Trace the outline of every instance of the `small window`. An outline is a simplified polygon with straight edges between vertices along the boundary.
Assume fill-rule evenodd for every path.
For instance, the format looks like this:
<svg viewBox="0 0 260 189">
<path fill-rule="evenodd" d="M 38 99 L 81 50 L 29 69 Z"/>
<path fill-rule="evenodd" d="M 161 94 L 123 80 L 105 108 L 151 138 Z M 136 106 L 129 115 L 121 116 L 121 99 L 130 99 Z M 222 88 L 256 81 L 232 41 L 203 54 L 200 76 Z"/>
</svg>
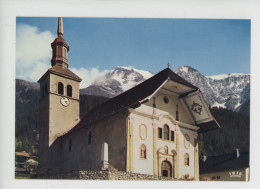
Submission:
<svg viewBox="0 0 260 189">
<path fill-rule="evenodd" d="M 171 141 L 174 141 L 174 131 L 171 131 Z"/>
<path fill-rule="evenodd" d="M 92 142 L 92 133 L 93 132 L 89 131 L 88 136 L 88 144 L 89 146 Z"/>
<path fill-rule="evenodd" d="M 166 104 L 168 104 L 169 100 L 167 96 L 166 95 L 163 99 Z"/>
<path fill-rule="evenodd" d="M 215 180 L 217 178 L 214 176 L 211 178 Z"/>
<path fill-rule="evenodd" d="M 184 165 L 189 166 L 189 154 L 187 152 L 184 156 Z"/>
<path fill-rule="evenodd" d="M 64 93 L 64 86 L 62 82 L 59 82 L 58 85 L 58 94 L 59 94 L 63 95 Z"/>
<path fill-rule="evenodd" d="M 143 143 L 140 148 L 140 158 L 142 159 L 146 159 L 147 156 L 145 155 L 147 154 L 146 151 L 146 147 Z"/>
<path fill-rule="evenodd" d="M 217 176 L 217 178 L 219 181 L 221 177 L 219 176 Z"/>
<path fill-rule="evenodd" d="M 72 97 L 72 86 L 71 85 L 67 85 L 67 96 Z"/>
<path fill-rule="evenodd" d="M 69 143 L 69 152 L 71 152 L 72 146 L 72 140 L 70 138 Z"/>
<path fill-rule="evenodd" d="M 165 140 L 169 140 L 169 126 L 168 125 L 164 125 L 164 138 Z"/>
<path fill-rule="evenodd" d="M 162 138 L 162 128 L 158 128 L 158 138 Z"/>
</svg>

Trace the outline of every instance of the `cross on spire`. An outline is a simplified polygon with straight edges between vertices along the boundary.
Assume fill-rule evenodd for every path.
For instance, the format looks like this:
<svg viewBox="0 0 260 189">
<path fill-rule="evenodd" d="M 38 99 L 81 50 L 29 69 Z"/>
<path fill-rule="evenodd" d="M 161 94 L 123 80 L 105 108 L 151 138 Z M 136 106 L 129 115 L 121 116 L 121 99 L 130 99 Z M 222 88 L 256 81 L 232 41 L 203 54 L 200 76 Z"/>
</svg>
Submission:
<svg viewBox="0 0 260 189">
<path fill-rule="evenodd" d="M 170 66 L 169 61 L 167 65 L 169 69 Z"/>
</svg>

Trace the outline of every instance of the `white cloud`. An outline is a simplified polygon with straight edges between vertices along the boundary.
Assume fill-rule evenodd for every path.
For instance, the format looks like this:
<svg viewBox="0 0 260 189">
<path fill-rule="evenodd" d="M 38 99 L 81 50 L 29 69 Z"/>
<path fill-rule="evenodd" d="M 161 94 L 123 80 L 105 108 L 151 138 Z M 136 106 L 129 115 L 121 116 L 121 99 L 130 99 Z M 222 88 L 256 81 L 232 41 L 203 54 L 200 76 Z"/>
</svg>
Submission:
<svg viewBox="0 0 260 189">
<path fill-rule="evenodd" d="M 20 24 L 17 26 L 16 41 L 16 76 L 17 78 L 35 82 L 44 74 L 51 65 L 50 61 L 52 53 L 51 45 L 50 45 L 52 41 L 56 38 L 50 31 L 46 31 L 40 32 L 37 27 L 24 24 Z M 82 68 L 78 69 L 69 67 L 71 68 L 69 69 L 82 78 L 81 88 L 84 88 L 92 84 L 93 80 L 97 77 L 101 76 L 108 72 L 107 70 L 100 71 L 99 68 L 92 68 L 88 69 Z"/>
<path fill-rule="evenodd" d="M 51 52 L 52 54 L 50 44 L 56 37 L 49 31 L 39 32 L 38 28 L 36 27 L 25 24 L 20 24 L 17 26 L 16 41 L 16 77 L 22 79 L 33 81 L 37 81 L 44 73 L 50 66 Z"/>
<path fill-rule="evenodd" d="M 106 70 L 100 71 L 99 68 L 92 68 L 88 70 L 89 69 L 81 68 L 80 69 L 74 68 L 69 69 L 80 77 L 82 78 L 82 80 L 80 84 L 81 88 L 84 88 L 92 84 L 96 78 L 101 77 L 99 76 L 103 76 L 110 70 Z"/>
</svg>

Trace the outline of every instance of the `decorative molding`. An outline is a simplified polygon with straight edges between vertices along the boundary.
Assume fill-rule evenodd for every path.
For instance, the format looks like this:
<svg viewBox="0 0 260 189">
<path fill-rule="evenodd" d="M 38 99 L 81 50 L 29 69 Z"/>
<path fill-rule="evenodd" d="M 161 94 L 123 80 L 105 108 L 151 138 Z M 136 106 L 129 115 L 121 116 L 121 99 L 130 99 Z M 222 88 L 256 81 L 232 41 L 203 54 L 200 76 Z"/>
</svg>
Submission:
<svg viewBox="0 0 260 189">
<path fill-rule="evenodd" d="M 180 92 L 179 93 L 172 90 L 170 90 L 166 88 L 162 87 L 163 90 L 167 91 L 176 95 L 177 96 L 181 95 L 182 94 L 190 91 L 192 89 L 188 89 L 184 91 Z M 176 83 L 177 83 L 177 82 L 176 81 Z"/>
<path fill-rule="evenodd" d="M 139 136 L 141 140 L 146 140 L 147 138 L 147 128 L 145 124 L 141 124 L 140 126 L 139 124 Z M 143 136 L 144 133 L 142 133 L 142 127 L 145 129 L 145 136 Z"/>
<path fill-rule="evenodd" d="M 187 150 L 190 146 L 190 136 L 187 134 L 185 134 L 184 137 L 184 146 Z"/>
<path fill-rule="evenodd" d="M 158 137 L 157 135 L 157 139 L 165 142 L 175 143 L 175 141 L 167 140 L 162 138 L 158 138 Z"/>
<path fill-rule="evenodd" d="M 127 122 L 128 120 L 128 122 L 127 126 L 128 124 L 127 131 L 128 132 L 127 139 L 127 171 L 132 172 L 133 170 L 133 125 L 130 121 L 130 117 L 129 115 Z"/>
<path fill-rule="evenodd" d="M 162 138 L 159 138 L 158 133 L 157 135 L 157 139 L 165 142 L 175 143 L 175 140 L 173 141 L 171 139 L 171 132 L 172 130 L 174 133 L 174 135 L 175 135 L 175 132 L 175 131 L 170 129 L 170 128 L 168 125 L 169 129 L 169 140 L 164 139 L 164 131 L 162 127 L 158 127 L 157 126 L 157 130 L 160 128 L 162 129 Z M 175 138 L 175 136 L 174 136 L 174 140 Z M 166 125 L 168 124 L 163 124 Z"/>
<path fill-rule="evenodd" d="M 196 180 L 199 180 L 199 153 L 198 144 L 198 140 L 196 137 L 194 140 L 194 176 Z"/>
<path fill-rule="evenodd" d="M 198 93 L 199 98 L 203 104 L 204 106 L 205 111 L 206 111 L 208 116 L 211 117 L 211 116 L 209 112 L 208 106 L 201 94 L 200 92 L 199 95 Z"/>
<path fill-rule="evenodd" d="M 129 108 L 130 113 L 131 113 L 141 116 L 153 119 L 157 119 L 158 121 L 159 117 L 159 116 L 151 114 L 149 114 L 145 112 L 139 111 L 135 109 Z"/>
<path fill-rule="evenodd" d="M 134 114 L 150 118 L 159 122 L 161 122 L 158 120 L 162 120 L 164 118 L 168 119 L 175 125 L 179 125 L 180 127 L 195 131 L 196 131 L 200 128 L 199 127 L 189 124 L 179 121 L 176 121 L 174 117 L 172 116 L 167 112 L 164 113 L 166 114 L 155 115 L 151 115 L 144 112 L 139 111 L 135 109 L 129 109 L 130 112 Z"/>
<path fill-rule="evenodd" d="M 176 150 L 177 154 L 176 158 L 177 156 L 176 163 L 176 171 L 175 169 L 176 174 L 176 178 L 179 178 L 179 134 L 176 134 Z"/>
<path fill-rule="evenodd" d="M 185 97 L 183 101 L 184 101 L 187 106 L 188 110 L 191 112 L 188 105 L 187 105 L 186 100 L 187 99 L 189 98 L 197 95 L 200 100 L 202 104 L 202 106 L 205 110 L 206 114 L 207 114 L 208 118 L 201 119 L 197 120 L 195 119 L 196 120 L 195 123 L 198 124 L 202 122 L 205 122 L 207 120 L 212 120 L 212 116 L 213 117 L 208 108 L 208 106 L 203 97 L 202 96 L 201 92 L 197 91 L 197 92 L 190 94 Z M 194 116 L 193 113 L 192 116 Z"/>
<path fill-rule="evenodd" d="M 173 155 L 174 154 L 170 154 L 159 152 L 157 153 L 161 156 L 159 157 L 160 159 L 162 155 L 163 156 L 172 157 Z"/>
<path fill-rule="evenodd" d="M 131 156 L 129 155 L 131 154 L 130 150 L 131 152 L 130 147 L 131 149 L 130 140 L 131 135 L 130 132 L 130 116 L 128 116 L 127 119 L 127 156 L 126 158 L 127 162 L 127 166 L 126 171 L 130 171 L 130 166 Z"/>
<path fill-rule="evenodd" d="M 169 150 L 167 145 L 165 145 L 164 148 L 164 153 L 167 154 L 168 154 L 168 150 Z"/>
<path fill-rule="evenodd" d="M 157 160 L 156 153 L 156 129 L 158 128 L 153 128 L 153 175 L 156 175 L 157 171 L 156 166 L 157 161 L 155 160 Z"/>
<path fill-rule="evenodd" d="M 147 149 L 145 144 L 141 144 L 139 148 L 139 156 L 140 160 L 147 160 L 148 159 L 147 154 Z M 142 150 L 144 150 L 144 155 L 143 156 L 145 157 L 142 157 Z M 143 148 L 145 149 L 142 149 Z"/>
<path fill-rule="evenodd" d="M 58 94 L 59 93 L 48 92 L 51 94 L 62 97 L 66 97 L 73 100 L 80 101 L 80 99 L 78 99 L 64 95 Z"/>
<path fill-rule="evenodd" d="M 184 166 L 190 166 L 190 157 L 188 153 L 186 152 L 184 155 Z"/>
<path fill-rule="evenodd" d="M 171 169 L 172 174 L 172 178 L 174 178 L 176 173 L 174 172 L 176 172 L 175 165 L 175 160 L 176 152 L 177 151 L 173 150 L 172 151 L 173 154 L 168 154 L 160 152 L 160 151 L 162 148 L 162 147 L 157 150 L 158 158 L 158 176 L 162 176 L 162 172 L 161 168 L 162 164 L 163 161 L 167 161 L 171 164 L 172 170 Z"/>
<path fill-rule="evenodd" d="M 190 109 L 188 103 L 187 105 L 186 99 L 182 99 L 179 101 L 183 102 L 185 106 L 183 107 L 187 107 L 185 109 L 189 112 L 188 116 L 189 114 L 196 125 L 196 119 Z"/>
<path fill-rule="evenodd" d="M 133 169 L 133 124 L 134 123 L 130 122 L 130 155 L 131 159 L 130 164 L 130 170 L 132 173 Z"/>
<path fill-rule="evenodd" d="M 174 117 L 167 112 L 168 113 L 162 114 L 160 114 L 158 118 L 159 118 L 159 123 L 161 119 L 162 120 L 164 119 L 162 118 L 168 119 L 175 125 L 176 125 L 176 121 Z M 167 123 L 162 124 L 164 125 Z"/>
<path fill-rule="evenodd" d="M 199 114 L 200 116 L 201 114 L 201 113 L 203 110 L 203 106 L 198 103 L 194 101 L 193 100 L 193 104 L 191 106 L 191 110 L 194 112 Z"/>
<path fill-rule="evenodd" d="M 149 95 L 147 99 L 149 99 L 149 100 L 162 88 L 168 81 L 168 79 L 164 81 L 150 96 Z"/>
</svg>

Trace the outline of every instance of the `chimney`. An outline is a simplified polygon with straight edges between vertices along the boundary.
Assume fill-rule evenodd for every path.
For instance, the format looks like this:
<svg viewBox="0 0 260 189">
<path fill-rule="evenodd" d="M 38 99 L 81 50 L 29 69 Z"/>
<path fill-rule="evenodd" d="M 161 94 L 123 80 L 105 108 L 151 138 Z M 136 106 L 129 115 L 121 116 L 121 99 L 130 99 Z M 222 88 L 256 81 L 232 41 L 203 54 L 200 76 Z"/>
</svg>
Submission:
<svg viewBox="0 0 260 189">
<path fill-rule="evenodd" d="M 238 158 L 240 157 L 239 148 L 236 148 L 237 159 Z"/>
</svg>

